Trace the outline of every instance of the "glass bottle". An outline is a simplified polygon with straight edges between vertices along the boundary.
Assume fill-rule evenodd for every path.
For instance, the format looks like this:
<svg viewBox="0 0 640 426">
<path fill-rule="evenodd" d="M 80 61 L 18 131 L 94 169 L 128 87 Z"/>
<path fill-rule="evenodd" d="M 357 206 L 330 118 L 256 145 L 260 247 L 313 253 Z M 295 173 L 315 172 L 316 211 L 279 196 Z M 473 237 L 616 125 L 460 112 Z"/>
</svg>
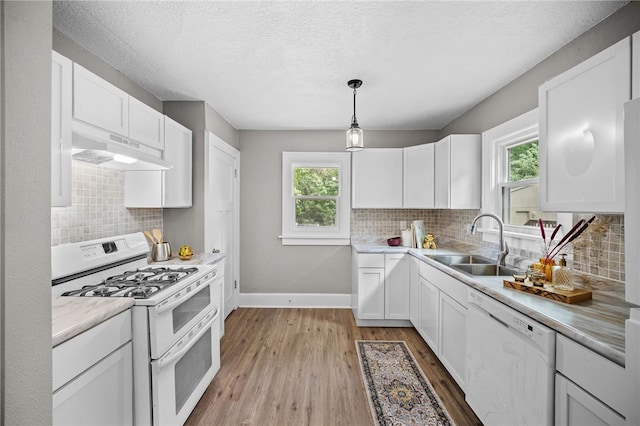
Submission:
<svg viewBox="0 0 640 426">
<path fill-rule="evenodd" d="M 566 267 L 566 254 L 561 254 L 560 257 L 559 266 L 554 267 L 553 272 L 553 287 L 556 289 L 568 291 L 574 291 L 574 284 L 573 273 L 570 268 Z"/>
</svg>

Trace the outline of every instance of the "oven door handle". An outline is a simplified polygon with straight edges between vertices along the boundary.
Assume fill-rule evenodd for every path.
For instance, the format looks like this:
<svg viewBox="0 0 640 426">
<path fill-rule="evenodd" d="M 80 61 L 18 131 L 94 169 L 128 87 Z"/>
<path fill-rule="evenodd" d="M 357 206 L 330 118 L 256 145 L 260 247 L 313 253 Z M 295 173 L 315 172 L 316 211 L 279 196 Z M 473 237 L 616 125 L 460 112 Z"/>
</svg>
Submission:
<svg viewBox="0 0 640 426">
<path fill-rule="evenodd" d="M 193 295 L 197 294 L 197 291 L 193 291 L 192 294 L 188 294 L 188 297 L 181 296 L 174 300 L 170 302 L 161 305 L 156 308 L 156 314 L 160 314 L 168 310 L 170 310 L 179 305 L 183 303 L 187 299 L 193 296 Z M 207 283 L 201 288 L 205 288 L 205 287 L 210 285 L 211 284 Z"/>
<path fill-rule="evenodd" d="M 213 323 L 218 316 L 219 312 L 219 308 L 215 307 L 211 314 L 207 314 L 213 316 L 192 339 L 180 350 L 174 354 L 166 358 L 161 359 L 157 364 L 159 369 L 161 369 L 176 362 L 178 360 L 188 351 L 195 345 L 201 336 L 205 333 L 207 329 L 211 328 Z M 206 315 L 204 319 L 202 320 L 206 319 Z"/>
</svg>

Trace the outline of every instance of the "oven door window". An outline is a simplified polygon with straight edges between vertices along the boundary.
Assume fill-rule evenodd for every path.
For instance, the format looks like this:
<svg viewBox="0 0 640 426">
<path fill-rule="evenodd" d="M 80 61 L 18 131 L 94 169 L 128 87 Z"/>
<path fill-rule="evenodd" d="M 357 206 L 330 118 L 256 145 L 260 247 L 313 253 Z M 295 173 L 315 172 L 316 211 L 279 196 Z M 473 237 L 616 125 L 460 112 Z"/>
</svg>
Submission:
<svg viewBox="0 0 640 426">
<path fill-rule="evenodd" d="M 191 321 L 192 319 L 205 310 L 211 301 L 209 287 L 207 286 L 183 303 L 173 309 L 172 313 L 173 321 L 173 333 L 175 334 Z"/>
<path fill-rule="evenodd" d="M 210 327 L 198 341 L 175 365 L 174 378 L 175 376 L 175 414 L 177 415 L 194 391 L 205 375 L 210 369 L 212 365 L 212 333 Z"/>
</svg>

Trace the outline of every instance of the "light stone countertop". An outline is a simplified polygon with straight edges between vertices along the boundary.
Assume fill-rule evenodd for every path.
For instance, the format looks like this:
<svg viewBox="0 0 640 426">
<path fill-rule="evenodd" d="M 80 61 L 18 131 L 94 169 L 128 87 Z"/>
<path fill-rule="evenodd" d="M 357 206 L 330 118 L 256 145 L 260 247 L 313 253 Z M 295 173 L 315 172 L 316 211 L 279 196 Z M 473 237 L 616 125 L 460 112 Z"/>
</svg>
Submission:
<svg viewBox="0 0 640 426">
<path fill-rule="evenodd" d="M 171 258 L 167 261 L 158 262 L 154 262 L 149 256 L 148 260 L 148 264 L 161 265 L 182 265 L 186 266 L 193 265 L 212 265 L 224 259 L 226 255 L 223 253 L 206 253 L 196 253 L 188 260 L 181 260 L 177 254 L 173 254 Z"/>
<path fill-rule="evenodd" d="M 437 262 L 429 257 L 438 254 L 462 253 L 479 254 L 468 250 L 441 248 L 436 250 L 418 249 L 403 247 L 391 247 L 380 244 L 361 244 L 355 243 L 351 246 L 359 253 L 408 253 L 479 291 L 486 294 L 563 335 L 577 342 L 621 366 L 625 366 L 625 320 L 629 319 L 630 309 L 636 306 L 624 301 L 624 295 L 617 291 L 611 291 L 607 280 L 597 277 L 576 274 L 576 287 L 592 290 L 593 299 L 576 304 L 565 304 L 523 292 L 503 287 L 503 277 L 470 276 Z"/>
<path fill-rule="evenodd" d="M 114 298 L 92 297 L 76 297 L 66 296 L 52 298 L 52 346 L 54 347 L 70 339 L 116 315 L 130 308 L 134 305 L 134 299 L 123 297 Z"/>
</svg>

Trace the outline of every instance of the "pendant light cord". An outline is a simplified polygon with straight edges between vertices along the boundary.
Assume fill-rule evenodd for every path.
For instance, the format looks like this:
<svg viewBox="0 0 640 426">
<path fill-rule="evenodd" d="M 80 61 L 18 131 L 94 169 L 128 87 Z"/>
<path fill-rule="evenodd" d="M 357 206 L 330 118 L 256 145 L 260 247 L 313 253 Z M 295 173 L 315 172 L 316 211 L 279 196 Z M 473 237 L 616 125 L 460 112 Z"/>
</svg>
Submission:
<svg viewBox="0 0 640 426">
<path fill-rule="evenodd" d="M 353 93 L 353 111 L 354 111 L 352 119 L 352 125 L 358 125 L 356 115 L 356 88 L 354 88 Z"/>
</svg>

